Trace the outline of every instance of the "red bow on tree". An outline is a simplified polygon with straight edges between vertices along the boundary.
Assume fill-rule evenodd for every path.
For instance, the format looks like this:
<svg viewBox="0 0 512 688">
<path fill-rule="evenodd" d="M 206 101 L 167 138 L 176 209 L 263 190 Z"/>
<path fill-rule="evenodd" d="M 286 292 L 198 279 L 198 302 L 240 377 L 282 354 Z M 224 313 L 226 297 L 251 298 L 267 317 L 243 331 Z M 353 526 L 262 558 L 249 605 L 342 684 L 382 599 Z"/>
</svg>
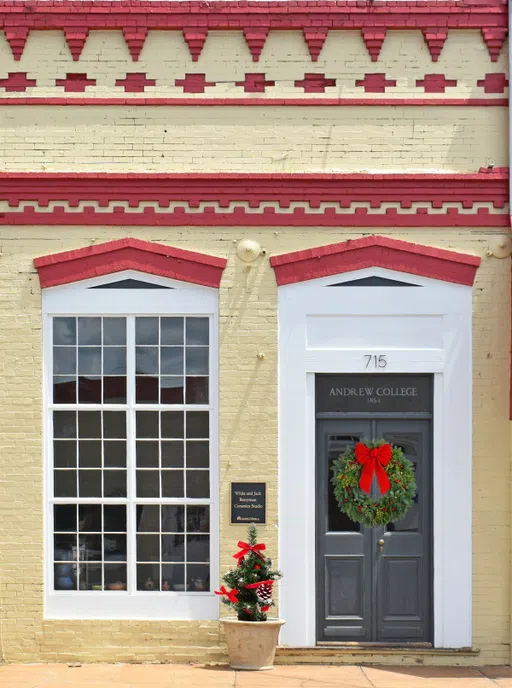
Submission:
<svg viewBox="0 0 512 688">
<path fill-rule="evenodd" d="M 355 447 L 355 454 L 357 461 L 363 466 L 359 483 L 359 487 L 367 493 L 370 493 L 373 475 L 376 474 L 379 487 L 381 494 L 385 494 L 390 488 L 390 482 L 384 467 L 388 465 L 392 457 L 392 449 L 390 444 L 386 444 L 376 447 L 370 448 L 362 443 L 357 443 Z"/>
<path fill-rule="evenodd" d="M 261 553 L 261 551 L 266 549 L 266 545 L 262 543 L 254 545 L 251 545 L 243 541 L 239 541 L 237 545 L 241 550 L 232 556 L 238 560 L 247 555 L 251 551 L 259 557 L 262 561 L 266 561 L 264 557 Z"/>
<path fill-rule="evenodd" d="M 237 597 L 238 593 L 238 589 L 234 589 L 230 591 L 227 590 L 223 584 L 220 589 L 219 591 L 214 591 L 216 595 L 225 596 L 226 596 L 229 601 L 234 604 L 238 603 L 239 601 Z"/>
</svg>

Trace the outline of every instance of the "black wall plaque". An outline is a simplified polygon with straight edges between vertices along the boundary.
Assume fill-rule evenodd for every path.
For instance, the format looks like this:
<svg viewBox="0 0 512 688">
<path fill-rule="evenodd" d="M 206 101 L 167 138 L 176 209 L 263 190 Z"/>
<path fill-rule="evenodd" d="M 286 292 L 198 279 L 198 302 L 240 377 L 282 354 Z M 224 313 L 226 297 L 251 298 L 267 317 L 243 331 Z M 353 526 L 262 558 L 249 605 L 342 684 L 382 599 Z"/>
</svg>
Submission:
<svg viewBox="0 0 512 688">
<path fill-rule="evenodd" d="M 316 374 L 316 412 L 366 412 L 370 411 L 379 412 L 432 412 L 432 375 L 388 374 L 370 374 L 348 375 Z"/>
<path fill-rule="evenodd" d="M 262 524 L 266 523 L 266 483 L 260 482 L 237 482 L 231 484 L 231 524 L 258 523 Z"/>
</svg>

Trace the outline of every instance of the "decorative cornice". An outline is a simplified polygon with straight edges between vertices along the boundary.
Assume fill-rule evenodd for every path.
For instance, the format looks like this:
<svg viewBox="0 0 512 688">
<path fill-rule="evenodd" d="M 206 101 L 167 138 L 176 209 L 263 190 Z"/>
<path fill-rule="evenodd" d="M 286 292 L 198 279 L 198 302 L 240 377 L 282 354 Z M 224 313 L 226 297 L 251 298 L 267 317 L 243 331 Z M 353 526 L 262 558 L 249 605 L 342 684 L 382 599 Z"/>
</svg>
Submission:
<svg viewBox="0 0 512 688">
<path fill-rule="evenodd" d="M 372 236 L 271 257 L 270 264 L 274 268 L 278 285 L 290 284 L 371 267 L 378 267 L 469 286 L 473 285 L 477 268 L 480 264 L 480 257 L 378 236 Z"/>
<path fill-rule="evenodd" d="M 162 244 L 130 238 L 125 238 L 74 250 L 45 256 L 34 259 L 34 265 L 38 272 L 42 288 L 60 285 L 127 270 L 137 270 L 145 273 L 218 288 L 227 260 Z"/>
<path fill-rule="evenodd" d="M 508 210 L 508 170 L 483 170 L 475 174 L 188 174 L 0 173 L 0 225 L 228 226 L 423 227 L 507 227 L 509 223 Z"/>
<path fill-rule="evenodd" d="M 16 60 L 21 58 L 29 32 L 33 30 L 62 30 L 75 60 L 79 59 L 90 30 L 122 30 L 133 60 L 137 60 L 149 29 L 182 31 L 194 61 L 198 58 L 210 30 L 237 30 L 242 31 L 254 61 L 258 60 L 269 30 L 302 30 L 313 61 L 317 58 L 329 30 L 360 30 L 372 60 L 376 61 L 388 30 L 422 30 L 434 62 L 439 57 L 449 29 L 479 29 L 493 61 L 497 61 L 507 30 L 507 13 L 505 0 L 471 0 L 467 2 L 427 0 L 410 1 L 322 0 L 312 3 L 307 0 L 245 1 L 241 0 L 204 2 L 167 2 L 136 0 L 112 0 L 80 2 L 61 0 L 34 0 L 30 1 L 2 0 L 0 4 L 0 23 Z"/>
<path fill-rule="evenodd" d="M 70 97 L 66 98 L 58 97 L 0 97 L 0 107 L 7 106 L 47 106 L 51 107 L 70 106 L 126 106 L 167 107 L 185 106 L 204 107 L 235 107 L 246 106 L 257 107 L 282 106 L 295 107 L 299 106 L 320 107 L 370 106 L 419 107 L 441 106 L 448 107 L 508 107 L 509 102 L 507 98 L 473 98 L 441 98 L 437 97 L 405 98 L 398 97 L 348 98 L 311 97 L 305 98 L 267 98 L 253 97 L 239 98 L 235 97 L 225 98 L 191 98 L 117 97 L 113 98 L 95 97 Z"/>
</svg>

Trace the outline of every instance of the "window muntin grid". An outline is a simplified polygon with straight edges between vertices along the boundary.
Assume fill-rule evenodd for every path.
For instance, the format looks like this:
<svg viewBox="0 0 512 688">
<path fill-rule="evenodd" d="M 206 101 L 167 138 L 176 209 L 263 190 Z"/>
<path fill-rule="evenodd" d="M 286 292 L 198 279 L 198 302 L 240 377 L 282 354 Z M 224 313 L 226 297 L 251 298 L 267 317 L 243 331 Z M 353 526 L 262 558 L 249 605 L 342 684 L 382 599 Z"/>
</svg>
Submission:
<svg viewBox="0 0 512 688">
<path fill-rule="evenodd" d="M 175 505 L 183 509 L 201 508 L 209 529 L 210 507 L 209 462 L 210 444 L 209 373 L 209 318 L 192 316 L 178 317 L 66 317 L 53 317 L 53 418 L 54 498 L 59 502 L 54 508 L 85 506 L 101 508 L 101 504 L 79 504 L 83 498 L 104 502 L 119 499 L 127 503 L 128 513 L 141 500 L 162 501 L 162 509 L 176 499 L 183 503 L 192 498 L 195 506 Z M 148 553 L 146 540 L 143 560 L 138 557 L 137 534 L 128 527 L 124 533 L 104 530 L 71 533 L 56 529 L 62 526 L 54 523 L 54 590 L 204 591 L 209 589 L 210 532 L 162 531 L 153 541 L 153 551 Z M 171 540 L 178 544 L 183 540 L 181 561 L 168 560 Z M 140 396 L 141 379 L 158 388 L 158 397 Z M 105 542 L 114 549 L 109 556 L 117 559 L 106 558 Z M 133 563 L 134 575 L 130 579 L 129 570 Z"/>
</svg>

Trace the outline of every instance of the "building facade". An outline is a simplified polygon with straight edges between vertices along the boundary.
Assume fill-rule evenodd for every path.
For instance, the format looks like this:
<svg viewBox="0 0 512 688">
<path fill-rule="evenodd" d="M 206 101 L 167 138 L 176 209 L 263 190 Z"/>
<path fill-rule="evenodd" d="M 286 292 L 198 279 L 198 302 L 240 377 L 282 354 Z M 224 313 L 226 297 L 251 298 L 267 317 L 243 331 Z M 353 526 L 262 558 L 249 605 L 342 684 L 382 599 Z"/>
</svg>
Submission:
<svg viewBox="0 0 512 688">
<path fill-rule="evenodd" d="M 259 535 L 283 572 L 275 611 L 286 620 L 277 661 L 502 664 L 511 662 L 510 299 L 507 8 L 504 3 L 410 2 L 78 2 L 0 2 L 0 273 L 2 380 L 0 387 L 0 609 L 2 658 L 8 661 L 219 661 L 226 658 L 216 589 L 250 518 L 232 508 L 233 483 L 264 484 L 267 504 Z M 419 493 L 405 520 L 379 529 L 364 528 L 342 516 L 330 487 L 330 463 L 343 449 L 362 438 L 383 438 L 400 446 L 415 465 Z"/>
</svg>

